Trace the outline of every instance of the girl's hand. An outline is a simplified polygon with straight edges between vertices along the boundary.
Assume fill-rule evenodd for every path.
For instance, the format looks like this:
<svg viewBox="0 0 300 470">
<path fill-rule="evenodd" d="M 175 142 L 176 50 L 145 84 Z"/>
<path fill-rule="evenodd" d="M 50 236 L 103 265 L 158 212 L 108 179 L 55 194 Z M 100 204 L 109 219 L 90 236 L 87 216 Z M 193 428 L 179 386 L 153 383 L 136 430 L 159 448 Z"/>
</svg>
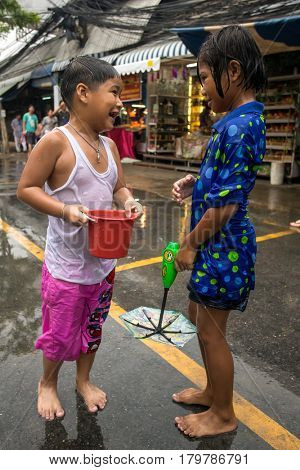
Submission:
<svg viewBox="0 0 300 470">
<path fill-rule="evenodd" d="M 179 272 L 186 270 L 192 270 L 194 266 L 195 257 L 196 257 L 197 250 L 189 246 L 183 245 L 179 250 L 176 257 L 175 262 L 175 269 Z"/>
<path fill-rule="evenodd" d="M 78 226 L 82 226 L 87 225 L 89 219 L 87 216 L 89 212 L 89 210 L 86 206 L 80 205 L 65 205 L 63 209 L 63 219 L 68 222 L 74 225 Z"/>
<path fill-rule="evenodd" d="M 172 199 L 180 205 L 182 205 L 183 200 L 188 197 L 192 195 L 193 189 L 193 187 L 196 181 L 196 178 L 192 175 L 190 174 L 180 179 L 173 184 L 172 195 Z"/>
<path fill-rule="evenodd" d="M 139 202 L 132 198 L 130 198 L 126 200 L 124 204 L 125 214 L 127 218 L 131 217 L 132 212 L 134 212 L 138 214 L 138 218 L 139 217 L 143 214 L 143 208 L 141 204 Z"/>
</svg>

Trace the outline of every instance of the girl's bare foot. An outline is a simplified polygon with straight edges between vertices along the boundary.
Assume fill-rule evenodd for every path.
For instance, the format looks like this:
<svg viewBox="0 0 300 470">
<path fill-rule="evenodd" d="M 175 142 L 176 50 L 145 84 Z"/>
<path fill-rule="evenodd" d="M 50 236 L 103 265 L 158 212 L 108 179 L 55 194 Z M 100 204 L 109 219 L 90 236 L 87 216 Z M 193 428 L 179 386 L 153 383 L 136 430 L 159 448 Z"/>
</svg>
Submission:
<svg viewBox="0 0 300 470">
<path fill-rule="evenodd" d="M 57 389 L 55 384 L 45 384 L 41 378 L 38 387 L 38 401 L 37 406 L 39 415 L 47 420 L 52 420 L 56 417 L 61 419 L 64 415 L 64 411 L 59 400 L 57 393 Z"/>
<path fill-rule="evenodd" d="M 85 402 L 89 412 L 94 413 L 98 411 L 98 409 L 103 410 L 107 402 L 107 397 L 105 393 L 99 388 L 88 381 L 82 382 L 77 382 L 77 391 L 83 398 Z"/>
<path fill-rule="evenodd" d="M 205 412 L 197 414 L 191 414 L 186 416 L 180 417 L 176 417 L 175 421 L 179 429 L 186 435 L 190 437 L 195 437 L 212 436 L 233 431 L 237 428 L 237 420 L 234 414 L 229 415 L 225 418 L 211 409 Z"/>
<path fill-rule="evenodd" d="M 211 406 L 213 399 L 212 395 L 210 395 L 207 391 L 207 390 L 202 391 L 198 389 L 194 388 L 189 388 L 181 391 L 182 392 L 175 393 L 172 395 L 172 399 L 176 402 L 179 403 L 183 403 L 189 405 L 196 405 Z"/>
</svg>

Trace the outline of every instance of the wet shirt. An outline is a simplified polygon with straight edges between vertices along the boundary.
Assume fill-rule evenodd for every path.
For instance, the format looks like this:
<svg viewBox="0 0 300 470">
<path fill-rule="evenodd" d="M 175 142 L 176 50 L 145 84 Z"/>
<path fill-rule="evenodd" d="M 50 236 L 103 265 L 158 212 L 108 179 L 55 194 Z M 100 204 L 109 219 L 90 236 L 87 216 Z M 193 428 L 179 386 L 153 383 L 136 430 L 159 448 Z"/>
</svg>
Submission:
<svg viewBox="0 0 300 470">
<path fill-rule="evenodd" d="M 254 229 L 248 215 L 248 196 L 254 186 L 257 172 L 265 154 L 266 142 L 265 143 L 266 131 L 263 113 L 263 104 L 253 101 L 233 110 L 212 126 L 213 132 L 208 144 L 194 187 L 192 201 L 191 230 L 193 230 L 208 209 L 220 207 L 231 204 L 237 204 L 238 208 L 235 214 L 222 229 L 204 243 L 198 250 L 195 264 L 190 281 L 190 287 L 200 294 L 222 301 L 233 301 L 243 300 L 254 287 L 255 281 L 254 265 L 256 258 L 256 237 Z"/>
<path fill-rule="evenodd" d="M 25 122 L 25 128 L 26 132 L 33 133 L 35 132 L 38 124 L 38 119 L 36 115 L 35 114 L 31 114 L 28 112 L 29 113 L 25 113 L 23 117 L 23 122 Z"/>
</svg>

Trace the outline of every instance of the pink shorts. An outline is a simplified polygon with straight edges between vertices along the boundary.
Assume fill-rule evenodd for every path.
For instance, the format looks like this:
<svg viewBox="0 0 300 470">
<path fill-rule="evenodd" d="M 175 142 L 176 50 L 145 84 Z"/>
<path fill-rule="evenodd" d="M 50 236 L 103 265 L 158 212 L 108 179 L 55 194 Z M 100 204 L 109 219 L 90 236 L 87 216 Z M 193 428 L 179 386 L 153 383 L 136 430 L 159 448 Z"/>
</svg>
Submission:
<svg viewBox="0 0 300 470">
<path fill-rule="evenodd" d="M 35 349 L 42 349 L 46 358 L 53 361 L 74 361 L 83 353 L 94 353 L 98 348 L 101 342 L 103 324 L 108 315 L 112 296 L 115 269 L 101 283 L 90 285 L 81 285 L 52 278 L 44 262 L 42 270 L 42 334 L 35 343 Z"/>
</svg>

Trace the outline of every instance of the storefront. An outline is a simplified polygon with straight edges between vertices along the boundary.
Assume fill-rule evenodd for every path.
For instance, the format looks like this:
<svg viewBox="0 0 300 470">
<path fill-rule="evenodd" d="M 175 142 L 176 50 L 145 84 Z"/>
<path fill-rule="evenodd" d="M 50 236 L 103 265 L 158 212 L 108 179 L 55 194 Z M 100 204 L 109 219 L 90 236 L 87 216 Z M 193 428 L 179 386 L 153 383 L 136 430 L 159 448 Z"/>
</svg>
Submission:
<svg viewBox="0 0 300 470">
<path fill-rule="evenodd" d="M 154 101 L 159 105 L 160 96 L 155 87 L 161 80 L 166 81 L 169 74 L 177 74 L 176 87 L 173 80 L 170 85 L 176 88 L 169 89 L 168 93 L 172 95 L 175 104 L 169 103 L 169 112 L 184 115 L 183 106 L 187 107 L 187 99 L 177 99 L 180 94 L 187 97 L 183 88 L 188 87 L 187 70 L 184 63 L 180 62 L 179 58 L 192 56 L 180 40 L 173 40 L 153 44 L 147 47 L 140 48 L 120 55 L 112 61 L 110 56 L 102 58 L 113 64 L 121 75 L 125 86 L 121 97 L 124 107 L 121 112 L 119 124 L 114 130 L 107 134 L 117 143 L 121 157 L 130 156 L 141 158 L 148 152 L 153 129 L 157 134 L 157 138 L 164 138 L 164 144 L 168 143 L 166 137 L 170 130 L 170 126 L 165 128 L 165 133 L 162 128 L 154 130 L 149 124 L 153 116 L 149 116 L 149 109 L 152 114 Z M 128 143 L 129 138 L 133 143 L 133 155 L 129 154 Z M 180 136 L 187 131 L 187 121 L 181 128 Z M 175 89 L 182 86 L 182 90 Z M 134 135 L 130 139 L 128 134 Z M 121 143 L 122 140 L 124 144 L 123 149 Z M 176 65 L 171 65 L 174 60 Z M 179 128 L 176 128 L 175 136 Z"/>
<path fill-rule="evenodd" d="M 121 159 L 128 157 L 133 158 L 142 153 L 144 149 L 145 136 L 146 130 L 146 117 L 147 113 L 146 102 L 146 91 L 147 73 L 137 72 L 139 73 L 126 75 L 122 77 L 124 85 L 122 92 L 121 98 L 123 105 L 120 115 L 113 130 L 106 133 L 106 134 L 115 141 L 119 151 Z"/>
<path fill-rule="evenodd" d="M 167 168 L 169 166 L 176 168 L 188 167 L 190 171 L 198 171 L 199 162 L 203 157 L 208 140 L 211 125 L 218 117 L 212 114 L 206 104 L 201 85 L 197 76 L 194 58 L 179 57 L 175 59 L 162 61 L 159 72 L 149 72 L 148 77 L 148 83 L 147 92 L 148 96 L 147 143 L 147 152 L 142 156 L 148 163 Z"/>
<path fill-rule="evenodd" d="M 271 177 L 271 183 L 281 184 L 285 177 L 289 180 L 300 177 L 300 144 L 299 125 L 300 103 L 300 71 L 299 67 L 300 59 L 300 16 L 296 16 L 249 23 L 242 25 L 250 31 L 264 56 L 268 80 L 267 90 L 257 98 L 265 104 L 265 115 L 267 130 L 266 135 L 267 141 L 266 154 L 258 174 L 262 176 Z M 210 26 L 207 27 L 178 28 L 174 30 L 190 50 L 196 55 L 199 49 L 199 45 L 205 40 L 209 33 L 216 31 L 222 26 Z M 196 106 L 200 103 L 193 102 Z M 212 115 L 212 119 L 217 118 Z"/>
</svg>

